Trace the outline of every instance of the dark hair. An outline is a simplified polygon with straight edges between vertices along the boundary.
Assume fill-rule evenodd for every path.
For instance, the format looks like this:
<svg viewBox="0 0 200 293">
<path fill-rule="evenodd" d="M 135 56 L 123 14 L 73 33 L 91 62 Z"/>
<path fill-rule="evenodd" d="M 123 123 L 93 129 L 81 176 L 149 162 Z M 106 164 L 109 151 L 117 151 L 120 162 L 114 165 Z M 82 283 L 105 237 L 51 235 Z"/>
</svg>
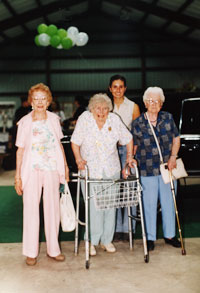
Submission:
<svg viewBox="0 0 200 293">
<path fill-rule="evenodd" d="M 120 75 L 114 75 L 110 78 L 109 87 L 111 87 L 113 82 L 116 80 L 120 80 L 124 82 L 124 86 L 126 87 L 126 78 L 124 76 Z M 113 96 L 108 87 L 107 94 L 109 98 L 110 98 L 112 102 L 113 108 L 114 110 L 114 101 Z"/>
<path fill-rule="evenodd" d="M 111 88 L 113 81 L 118 80 L 120 80 L 124 82 L 124 86 L 126 87 L 126 78 L 124 76 L 120 75 L 113 75 L 110 79 L 109 85 Z"/>
<path fill-rule="evenodd" d="M 85 100 L 84 96 L 80 95 L 76 95 L 78 96 L 75 96 L 75 101 L 79 102 L 77 103 L 82 106 L 83 104 L 85 106 L 86 101 Z"/>
</svg>

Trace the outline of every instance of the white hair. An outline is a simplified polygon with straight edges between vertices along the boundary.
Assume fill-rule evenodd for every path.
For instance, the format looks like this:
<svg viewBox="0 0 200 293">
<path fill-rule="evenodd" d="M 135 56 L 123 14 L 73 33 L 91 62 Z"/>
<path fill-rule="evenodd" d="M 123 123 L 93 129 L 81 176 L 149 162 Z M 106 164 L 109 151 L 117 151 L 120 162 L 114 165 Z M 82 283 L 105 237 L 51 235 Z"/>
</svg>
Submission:
<svg viewBox="0 0 200 293">
<path fill-rule="evenodd" d="M 96 107 L 96 104 L 99 104 L 106 103 L 108 107 L 109 111 L 112 111 L 113 108 L 111 99 L 107 96 L 107 94 L 102 93 L 98 93 L 91 97 L 89 101 L 88 108 L 90 112 Z"/>
<path fill-rule="evenodd" d="M 148 95 L 151 93 L 155 94 L 159 94 L 160 100 L 163 104 L 165 100 L 165 97 L 163 91 L 160 87 L 148 87 L 144 93 L 143 98 L 143 102 L 145 103 L 148 99 Z"/>
</svg>

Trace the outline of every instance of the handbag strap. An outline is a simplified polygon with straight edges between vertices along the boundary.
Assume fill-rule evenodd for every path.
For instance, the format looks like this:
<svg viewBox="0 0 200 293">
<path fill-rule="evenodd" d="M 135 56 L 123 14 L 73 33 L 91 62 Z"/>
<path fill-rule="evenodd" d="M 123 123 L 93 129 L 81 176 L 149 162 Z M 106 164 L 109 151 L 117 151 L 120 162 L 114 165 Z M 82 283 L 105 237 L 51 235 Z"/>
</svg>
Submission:
<svg viewBox="0 0 200 293">
<path fill-rule="evenodd" d="M 159 143 L 154 130 L 152 124 L 150 122 L 147 112 L 145 113 L 149 124 L 154 137 L 154 139 L 155 139 L 159 154 L 161 163 L 163 163 L 163 159 Z"/>
<path fill-rule="evenodd" d="M 68 183 L 69 182 L 65 181 L 65 194 L 67 194 L 71 196 L 71 194 Z"/>
</svg>

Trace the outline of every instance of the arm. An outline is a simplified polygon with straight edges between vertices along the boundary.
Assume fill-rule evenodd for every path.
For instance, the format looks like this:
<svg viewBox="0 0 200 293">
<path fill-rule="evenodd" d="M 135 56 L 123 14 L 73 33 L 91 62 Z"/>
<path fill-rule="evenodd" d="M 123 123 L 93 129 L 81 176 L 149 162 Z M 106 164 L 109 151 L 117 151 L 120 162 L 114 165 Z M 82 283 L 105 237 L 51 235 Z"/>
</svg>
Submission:
<svg viewBox="0 0 200 293">
<path fill-rule="evenodd" d="M 125 167 L 128 164 L 129 167 L 132 168 L 134 163 L 135 164 L 137 165 L 137 161 L 134 159 L 133 150 L 133 139 L 131 139 L 129 143 L 126 145 L 127 153 L 126 162 Z M 126 169 L 124 166 L 124 169 L 122 171 L 123 177 L 126 178 L 128 174 L 126 173 Z"/>
<path fill-rule="evenodd" d="M 18 147 L 18 149 L 16 153 L 16 166 L 15 183 L 15 189 L 18 195 L 22 195 L 23 192 L 22 187 L 21 172 L 21 168 L 24 151 L 24 148 Z"/>
<path fill-rule="evenodd" d="M 135 103 L 134 108 L 132 116 L 133 121 L 134 120 L 138 117 L 140 116 L 140 110 L 138 105 L 136 104 Z"/>
<path fill-rule="evenodd" d="M 69 171 L 68 164 L 67 163 L 65 154 L 64 149 L 62 143 L 60 143 L 60 145 L 63 155 L 64 162 L 65 168 L 65 178 L 68 183 L 69 181 Z"/>
<path fill-rule="evenodd" d="M 177 157 L 180 146 L 180 137 L 178 136 L 176 137 L 174 137 L 173 140 L 172 146 L 171 155 L 169 159 L 167 165 L 168 163 L 168 169 L 171 170 L 175 168 L 176 168 L 176 157 Z"/>
<path fill-rule="evenodd" d="M 83 170 L 85 169 L 85 165 L 88 163 L 86 161 L 82 159 L 80 152 L 80 146 L 75 144 L 76 143 L 71 142 L 72 151 L 73 151 L 75 158 L 76 163 L 79 170 Z"/>
</svg>

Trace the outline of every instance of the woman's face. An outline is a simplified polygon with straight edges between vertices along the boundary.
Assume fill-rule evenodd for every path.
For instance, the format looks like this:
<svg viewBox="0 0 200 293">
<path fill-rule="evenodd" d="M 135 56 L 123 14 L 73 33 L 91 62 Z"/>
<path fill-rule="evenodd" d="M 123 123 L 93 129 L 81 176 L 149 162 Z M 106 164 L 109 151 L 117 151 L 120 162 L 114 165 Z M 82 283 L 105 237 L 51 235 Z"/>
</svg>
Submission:
<svg viewBox="0 0 200 293">
<path fill-rule="evenodd" d="M 114 98 L 119 98 L 117 99 L 123 98 L 126 90 L 126 88 L 123 81 L 119 79 L 120 80 L 114 80 L 112 83 L 111 87 L 109 87 L 109 89 L 112 94 Z"/>
<path fill-rule="evenodd" d="M 97 103 L 95 107 L 94 107 L 92 111 L 91 111 L 94 117 L 97 122 L 105 122 L 107 118 L 109 111 L 109 109 L 107 104 L 106 102 L 104 103 Z"/>
<path fill-rule="evenodd" d="M 34 92 L 33 92 L 32 96 L 32 100 L 31 104 L 34 110 L 34 111 L 38 112 L 42 112 L 46 111 L 46 110 L 48 107 L 49 106 L 48 95 L 45 91 L 38 90 Z"/>
<path fill-rule="evenodd" d="M 158 113 L 162 107 L 162 103 L 160 99 L 160 95 L 157 93 L 150 93 L 148 94 L 148 98 L 145 102 L 145 105 L 148 111 L 148 112 L 153 113 Z"/>
</svg>

